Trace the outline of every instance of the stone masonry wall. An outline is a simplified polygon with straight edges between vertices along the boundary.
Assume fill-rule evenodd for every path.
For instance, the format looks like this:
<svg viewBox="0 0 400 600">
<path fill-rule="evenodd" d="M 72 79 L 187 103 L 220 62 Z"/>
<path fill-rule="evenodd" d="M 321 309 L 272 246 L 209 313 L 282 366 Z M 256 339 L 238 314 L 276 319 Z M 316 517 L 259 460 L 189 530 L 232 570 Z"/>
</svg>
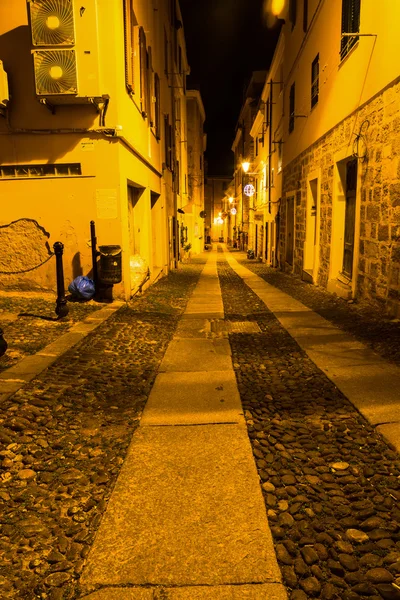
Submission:
<svg viewBox="0 0 400 600">
<path fill-rule="evenodd" d="M 350 155 L 357 146 L 354 142 L 360 129 L 367 148 L 367 158 L 358 161 L 358 168 L 361 173 L 361 195 L 359 264 L 356 285 L 356 297 L 383 304 L 386 311 L 393 316 L 400 316 L 400 82 L 396 81 L 352 115 L 340 123 L 288 165 L 283 172 L 283 200 L 281 208 L 281 223 L 279 244 L 282 268 L 285 268 L 286 207 L 284 199 L 287 192 L 296 190 L 295 213 L 295 239 L 293 273 L 300 276 L 303 268 L 303 252 L 305 240 L 307 177 L 310 172 L 321 168 L 320 237 L 320 247 L 318 284 L 325 287 L 328 281 L 332 226 L 332 211 L 334 164 L 334 153 L 347 148 Z M 361 155 L 361 142 L 358 147 Z"/>
</svg>

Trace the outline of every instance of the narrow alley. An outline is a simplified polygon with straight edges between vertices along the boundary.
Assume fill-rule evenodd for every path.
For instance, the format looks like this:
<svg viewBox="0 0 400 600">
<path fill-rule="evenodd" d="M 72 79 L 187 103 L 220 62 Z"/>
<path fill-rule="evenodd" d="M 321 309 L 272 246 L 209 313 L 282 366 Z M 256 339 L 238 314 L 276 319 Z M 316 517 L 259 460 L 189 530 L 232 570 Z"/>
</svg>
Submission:
<svg viewBox="0 0 400 600">
<path fill-rule="evenodd" d="M 387 335 L 376 344 L 372 317 L 357 307 L 305 283 L 287 284 L 286 275 L 215 243 L 213 251 L 204 252 L 95 324 L 96 312 L 87 318 L 92 329 L 59 351 L 42 349 L 35 358 L 48 360 L 43 371 L 32 376 L 32 359 L 25 359 L 0 373 L 3 416 L 0 428 L 2 470 L 0 483 L 2 571 L 0 577 L 1 598 L 32 600 L 223 600 L 392 599 L 400 598 L 400 489 L 399 354 L 390 350 L 397 346 L 398 326 L 386 321 Z M 313 293 L 329 321 L 310 309 Z"/>
</svg>

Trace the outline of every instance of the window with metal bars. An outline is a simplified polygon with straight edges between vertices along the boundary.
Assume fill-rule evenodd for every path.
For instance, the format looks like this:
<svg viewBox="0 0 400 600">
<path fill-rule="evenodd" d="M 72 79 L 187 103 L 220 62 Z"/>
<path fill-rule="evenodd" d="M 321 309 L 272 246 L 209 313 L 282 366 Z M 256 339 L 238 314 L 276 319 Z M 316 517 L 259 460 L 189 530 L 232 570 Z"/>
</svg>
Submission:
<svg viewBox="0 0 400 600">
<path fill-rule="evenodd" d="M 289 101 L 289 133 L 293 131 L 294 130 L 295 116 L 295 83 L 293 82 L 290 88 Z"/>
<path fill-rule="evenodd" d="M 24 165 L 20 164 L 16 165 L 4 165 L 0 166 L 0 178 L 4 179 L 33 178 L 56 177 L 70 177 L 82 175 L 81 164 L 79 163 L 59 163 L 57 164 L 30 164 Z"/>
<path fill-rule="evenodd" d="M 355 34 L 359 32 L 360 22 L 360 14 L 361 0 L 342 0 L 342 23 L 341 34 L 342 32 L 340 55 L 341 61 L 345 58 L 352 48 L 357 42 L 359 38 L 357 35 L 342 35 L 345 34 Z"/>
<path fill-rule="evenodd" d="M 318 103 L 319 95 L 319 53 L 313 61 L 311 67 L 311 109 Z"/>
</svg>

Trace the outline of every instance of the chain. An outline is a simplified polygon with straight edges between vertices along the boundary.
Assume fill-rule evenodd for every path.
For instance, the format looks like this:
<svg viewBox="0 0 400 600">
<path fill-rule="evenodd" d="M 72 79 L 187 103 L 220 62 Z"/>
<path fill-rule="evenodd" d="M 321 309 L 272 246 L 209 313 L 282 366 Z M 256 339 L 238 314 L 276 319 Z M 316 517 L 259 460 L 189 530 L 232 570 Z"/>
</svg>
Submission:
<svg viewBox="0 0 400 600">
<path fill-rule="evenodd" d="M 10 272 L 2 271 L 0 271 L 0 275 L 15 275 L 29 272 L 39 268 L 48 262 L 55 254 L 51 253 L 45 261 L 34 267 L 28 269 Z"/>
</svg>

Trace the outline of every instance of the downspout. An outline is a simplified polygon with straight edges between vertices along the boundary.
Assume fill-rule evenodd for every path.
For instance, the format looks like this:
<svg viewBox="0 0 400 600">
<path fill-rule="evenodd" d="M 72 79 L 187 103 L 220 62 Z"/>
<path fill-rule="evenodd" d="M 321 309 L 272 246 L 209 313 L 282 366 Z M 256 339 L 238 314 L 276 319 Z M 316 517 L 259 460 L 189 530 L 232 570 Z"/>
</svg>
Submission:
<svg viewBox="0 0 400 600">
<path fill-rule="evenodd" d="M 268 163 L 268 211 L 271 215 L 272 209 L 272 192 L 271 179 L 272 169 L 271 165 L 272 155 L 272 121 L 273 109 L 272 105 L 273 99 L 273 83 L 272 78 L 269 83 L 270 87 L 270 92 L 269 113 L 268 117 L 269 121 L 268 144 L 268 154 L 269 158 Z M 271 240 L 271 236 L 269 234 L 268 239 L 271 247 L 273 240 Z M 267 249 L 268 253 L 270 258 L 271 254 L 270 249 Z M 275 242 L 275 253 L 276 255 L 276 240 Z M 275 234 L 276 236 L 276 228 L 274 228 Z M 274 263 L 275 261 L 275 256 L 274 257 Z M 268 227 L 268 223 L 266 226 Z"/>
</svg>

